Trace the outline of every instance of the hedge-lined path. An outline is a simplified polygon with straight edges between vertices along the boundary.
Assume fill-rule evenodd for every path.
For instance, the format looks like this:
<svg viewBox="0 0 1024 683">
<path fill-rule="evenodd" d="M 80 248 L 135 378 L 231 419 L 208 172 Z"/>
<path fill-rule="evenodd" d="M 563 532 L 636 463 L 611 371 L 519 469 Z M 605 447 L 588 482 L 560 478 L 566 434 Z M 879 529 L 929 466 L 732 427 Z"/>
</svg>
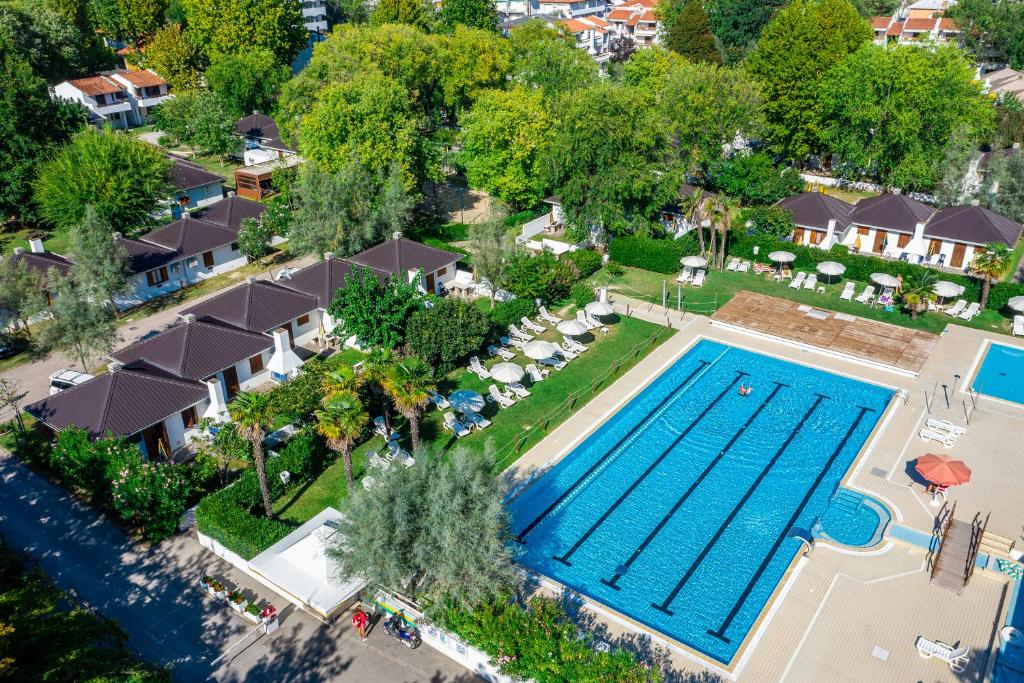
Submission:
<svg viewBox="0 0 1024 683">
<path fill-rule="evenodd" d="M 147 661 L 172 667 L 173 681 L 243 681 L 286 680 L 323 681 L 468 683 L 479 679 L 428 646 L 412 652 L 377 629 L 364 644 L 357 641 L 346 614 L 333 626 L 327 626 L 300 611 L 206 551 L 189 535 L 178 535 L 153 548 L 135 545 L 98 513 L 41 478 L 8 453 L 0 451 L 0 532 L 10 546 L 28 553 L 57 584 L 106 617 L 117 620 L 128 635 L 131 646 Z M 198 589 L 195 581 L 206 572 L 226 583 L 274 604 L 282 613 L 280 630 L 242 647 L 236 657 L 211 668 L 210 662 L 251 628 L 250 623 Z"/>
</svg>

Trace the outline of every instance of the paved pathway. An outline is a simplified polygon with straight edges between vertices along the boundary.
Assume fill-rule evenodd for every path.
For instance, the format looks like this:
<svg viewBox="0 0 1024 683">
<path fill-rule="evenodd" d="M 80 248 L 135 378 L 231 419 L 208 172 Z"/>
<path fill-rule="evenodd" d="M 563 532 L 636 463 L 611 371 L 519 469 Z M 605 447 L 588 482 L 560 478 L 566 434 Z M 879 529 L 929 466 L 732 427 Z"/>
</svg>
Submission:
<svg viewBox="0 0 1024 683">
<path fill-rule="evenodd" d="M 119 622 L 129 635 L 130 643 L 149 661 L 171 666 L 174 681 L 358 681 L 362 683 L 470 683 L 478 678 L 426 645 L 412 652 L 383 634 L 381 629 L 371 632 L 367 642 L 360 643 L 349 626 L 347 614 L 334 626 L 326 626 L 256 584 L 201 548 L 191 536 L 178 536 L 148 550 L 135 545 L 102 516 L 48 483 L 7 453 L 0 453 L 0 531 L 8 543 L 29 553 L 62 588 L 75 591 L 80 600 Z M 210 662 L 251 628 L 249 623 L 197 589 L 196 578 L 209 572 L 250 590 L 282 609 L 282 628 L 240 648 L 236 656 L 211 668 Z"/>
</svg>

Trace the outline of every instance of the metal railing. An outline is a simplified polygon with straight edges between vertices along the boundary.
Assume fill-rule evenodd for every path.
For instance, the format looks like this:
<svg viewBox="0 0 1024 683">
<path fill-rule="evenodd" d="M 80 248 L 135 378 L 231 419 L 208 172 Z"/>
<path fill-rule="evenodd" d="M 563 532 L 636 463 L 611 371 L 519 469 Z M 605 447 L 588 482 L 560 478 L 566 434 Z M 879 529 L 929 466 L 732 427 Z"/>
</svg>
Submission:
<svg viewBox="0 0 1024 683">
<path fill-rule="evenodd" d="M 956 502 L 955 500 L 950 508 L 944 508 L 943 516 L 940 519 L 938 525 L 933 534 L 933 537 L 938 543 L 935 549 L 931 560 L 930 575 L 930 580 L 934 580 L 942 550 L 946 540 L 947 534 L 955 513 Z"/>
<path fill-rule="evenodd" d="M 967 557 L 964 578 L 964 585 L 967 586 L 971 578 L 976 567 L 976 560 L 981 542 L 986 530 L 991 512 L 987 515 L 983 522 L 980 519 L 980 511 L 972 522 L 972 535 L 970 547 Z"/>
</svg>

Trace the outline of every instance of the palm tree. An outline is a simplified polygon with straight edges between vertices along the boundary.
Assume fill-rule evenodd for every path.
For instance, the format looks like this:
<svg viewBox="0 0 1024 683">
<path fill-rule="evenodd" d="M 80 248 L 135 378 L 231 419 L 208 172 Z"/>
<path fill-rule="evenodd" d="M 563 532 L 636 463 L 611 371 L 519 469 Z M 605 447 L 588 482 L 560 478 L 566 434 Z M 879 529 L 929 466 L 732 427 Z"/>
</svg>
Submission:
<svg viewBox="0 0 1024 683">
<path fill-rule="evenodd" d="M 391 426 L 390 413 L 385 385 L 390 372 L 390 368 L 395 362 L 394 353 L 389 349 L 380 348 L 371 350 L 361 366 L 361 373 L 365 382 L 370 384 L 372 393 L 380 404 L 386 427 L 390 432 Z"/>
<path fill-rule="evenodd" d="M 740 209 L 739 202 L 733 198 L 718 192 L 713 208 L 712 252 L 710 260 L 713 266 L 719 269 L 723 268 L 726 254 L 729 231 Z M 720 244 L 716 255 L 714 247 L 716 233 L 718 233 Z"/>
<path fill-rule="evenodd" d="M 917 316 L 928 309 L 928 303 L 937 299 L 933 289 L 935 281 L 935 274 L 930 271 L 924 271 L 918 275 L 910 277 L 903 282 L 902 290 L 900 295 L 902 307 L 909 312 L 911 320 L 916 320 Z"/>
<path fill-rule="evenodd" d="M 332 370 L 325 375 L 323 379 L 323 387 L 324 395 L 329 398 L 334 395 L 345 392 L 357 392 L 363 384 L 365 380 L 364 375 L 356 372 L 352 366 L 345 364 L 339 364 Z"/>
<path fill-rule="evenodd" d="M 1006 245 L 996 242 L 991 242 L 985 246 L 984 250 L 975 255 L 970 265 L 971 273 L 982 281 L 981 308 L 986 308 L 992 282 L 997 281 L 1005 272 L 1009 265 L 1010 250 Z"/>
<path fill-rule="evenodd" d="M 432 374 L 432 369 L 427 363 L 415 356 L 407 356 L 392 365 L 384 386 L 396 407 L 409 421 L 414 452 L 419 451 L 419 415 L 430 400 L 430 392 L 436 387 Z"/>
<path fill-rule="evenodd" d="M 328 447 L 342 455 L 345 469 L 347 486 L 350 493 L 353 485 L 353 471 L 351 453 L 353 445 L 362 433 L 369 419 L 368 414 L 354 391 L 342 391 L 324 399 L 324 409 L 315 411 L 317 430 L 326 440 Z"/>
<path fill-rule="evenodd" d="M 228 407 L 230 416 L 242 436 L 249 440 L 252 445 L 252 452 L 264 505 L 266 517 L 273 517 L 273 512 L 266 472 L 264 444 L 265 429 L 274 416 L 268 395 L 246 391 L 237 395 Z"/>
<path fill-rule="evenodd" d="M 705 204 L 704 191 L 696 187 L 691 195 L 684 197 L 682 203 L 682 207 L 684 215 L 689 222 L 696 227 L 698 238 L 700 253 L 701 256 L 705 256 L 706 252 L 703 229 L 703 221 L 705 218 Z"/>
</svg>

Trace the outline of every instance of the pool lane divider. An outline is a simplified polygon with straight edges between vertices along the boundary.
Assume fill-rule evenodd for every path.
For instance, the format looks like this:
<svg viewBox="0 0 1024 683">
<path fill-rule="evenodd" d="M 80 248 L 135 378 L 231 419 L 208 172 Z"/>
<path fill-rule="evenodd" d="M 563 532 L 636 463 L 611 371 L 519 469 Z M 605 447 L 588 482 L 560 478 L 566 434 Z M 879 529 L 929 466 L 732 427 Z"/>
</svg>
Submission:
<svg viewBox="0 0 1024 683">
<path fill-rule="evenodd" d="M 670 616 L 675 614 L 670 608 L 679 593 L 696 571 L 756 490 L 763 479 L 778 461 L 821 403 L 829 397 L 815 393 L 816 399 L 797 424 L 795 428 L 775 453 L 720 526 L 714 535 L 697 556 L 669 594 L 662 603 L 651 603 L 652 607 Z"/>
<path fill-rule="evenodd" d="M 524 539 L 529 533 L 557 508 L 584 482 L 599 469 L 604 462 L 614 454 L 635 434 L 648 423 L 655 414 L 688 388 L 690 381 L 706 368 L 714 364 L 717 360 L 713 362 L 700 360 L 697 367 L 679 385 L 676 390 L 671 392 L 651 410 L 609 450 L 603 455 L 582 475 L 570 486 L 557 497 L 554 501 L 515 536 L 514 540 L 521 544 L 525 543 Z"/>
<path fill-rule="evenodd" d="M 726 643 L 732 642 L 725 635 L 731 624 L 748 598 L 754 586 L 766 569 L 772 558 L 787 538 L 790 538 L 790 532 L 809 503 L 812 497 L 868 412 L 875 412 L 871 407 L 858 406 L 859 410 L 858 414 L 835 449 L 796 509 L 755 572 L 749 580 L 737 601 L 724 620 L 716 630 L 707 629 L 708 634 Z"/>
<path fill-rule="evenodd" d="M 612 504 L 562 556 L 552 556 L 553 559 L 567 566 L 571 566 L 570 558 L 611 515 L 678 445 L 703 419 L 748 373 L 741 371 L 735 371 L 736 376 L 669 445 L 627 488 Z"/>
<path fill-rule="evenodd" d="M 763 401 L 723 448 L 716 455 L 666 514 L 637 547 L 624 564 L 620 565 L 611 579 L 600 578 L 602 583 L 616 590 L 621 590 L 617 584 L 620 578 L 625 574 L 672 518 L 730 450 L 781 389 L 789 386 L 778 382 L 774 382 L 775 386 Z"/>
</svg>

